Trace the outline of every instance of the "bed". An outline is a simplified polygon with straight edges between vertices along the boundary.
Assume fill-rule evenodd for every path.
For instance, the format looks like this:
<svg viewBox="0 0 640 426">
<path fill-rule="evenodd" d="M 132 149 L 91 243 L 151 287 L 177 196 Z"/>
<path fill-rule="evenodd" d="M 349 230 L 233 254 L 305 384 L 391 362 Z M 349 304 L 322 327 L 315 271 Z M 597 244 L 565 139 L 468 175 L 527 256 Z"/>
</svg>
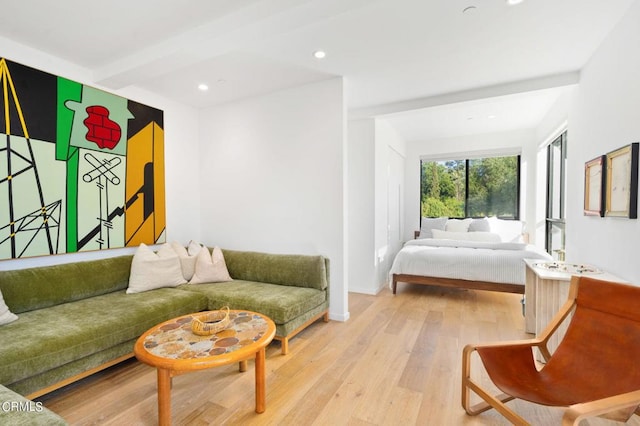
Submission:
<svg viewBox="0 0 640 426">
<path fill-rule="evenodd" d="M 551 260 L 551 256 L 543 250 L 533 245 L 525 243 L 522 239 L 493 237 L 489 238 L 488 232 L 441 232 L 437 230 L 430 231 L 438 238 L 431 237 L 424 238 L 424 228 L 421 233 L 423 237 L 406 242 L 395 258 L 390 271 L 390 285 L 392 292 L 396 294 L 398 282 L 417 284 L 524 294 L 526 269 L 524 259 L 532 259 Z"/>
</svg>

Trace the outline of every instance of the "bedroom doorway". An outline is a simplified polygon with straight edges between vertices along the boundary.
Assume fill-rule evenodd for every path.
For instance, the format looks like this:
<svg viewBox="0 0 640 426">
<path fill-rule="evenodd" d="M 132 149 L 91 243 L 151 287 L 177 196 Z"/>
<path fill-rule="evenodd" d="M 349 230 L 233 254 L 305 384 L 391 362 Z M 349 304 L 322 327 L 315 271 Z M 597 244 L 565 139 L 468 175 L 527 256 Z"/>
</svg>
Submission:
<svg viewBox="0 0 640 426">
<path fill-rule="evenodd" d="M 565 259 L 565 224 L 566 184 L 567 150 L 567 132 L 565 131 L 560 135 L 547 147 L 547 194 L 546 227 L 545 231 L 546 237 L 546 242 L 545 247 L 548 253 L 552 255 L 555 259 L 561 261 Z"/>
</svg>

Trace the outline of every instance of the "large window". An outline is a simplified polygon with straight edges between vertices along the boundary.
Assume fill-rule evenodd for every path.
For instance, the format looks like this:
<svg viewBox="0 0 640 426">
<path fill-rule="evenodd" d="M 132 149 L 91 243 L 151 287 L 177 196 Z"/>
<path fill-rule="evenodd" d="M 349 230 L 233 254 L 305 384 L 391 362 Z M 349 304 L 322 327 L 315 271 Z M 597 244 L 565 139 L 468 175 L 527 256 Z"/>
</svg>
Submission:
<svg viewBox="0 0 640 426">
<path fill-rule="evenodd" d="M 566 183 L 567 141 L 566 131 L 548 145 L 547 158 L 547 203 L 546 226 L 546 250 L 557 259 L 564 260 L 565 254 L 565 205 Z"/>
<path fill-rule="evenodd" d="M 444 161 L 421 161 L 421 215 L 425 217 L 434 217 L 445 216 L 457 218 L 466 217 L 473 217 L 496 216 L 503 218 L 519 219 L 519 182 L 520 156 L 509 156 L 505 157 L 492 157 L 472 159 L 459 159 Z"/>
</svg>

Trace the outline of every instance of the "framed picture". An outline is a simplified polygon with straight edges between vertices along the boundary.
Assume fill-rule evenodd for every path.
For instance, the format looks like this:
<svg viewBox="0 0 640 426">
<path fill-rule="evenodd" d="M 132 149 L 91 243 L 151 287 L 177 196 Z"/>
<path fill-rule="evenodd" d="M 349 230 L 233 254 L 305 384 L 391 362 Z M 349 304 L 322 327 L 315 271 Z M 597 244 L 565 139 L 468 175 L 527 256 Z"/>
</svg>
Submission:
<svg viewBox="0 0 640 426">
<path fill-rule="evenodd" d="M 606 156 L 602 155 L 585 163 L 585 176 L 584 203 L 584 215 L 600 216 L 604 216 L 605 210 L 605 202 L 604 193 L 606 181 Z"/>
<path fill-rule="evenodd" d="M 639 143 L 636 142 L 606 154 L 606 201 L 605 216 L 637 218 L 638 186 L 638 157 Z"/>
</svg>

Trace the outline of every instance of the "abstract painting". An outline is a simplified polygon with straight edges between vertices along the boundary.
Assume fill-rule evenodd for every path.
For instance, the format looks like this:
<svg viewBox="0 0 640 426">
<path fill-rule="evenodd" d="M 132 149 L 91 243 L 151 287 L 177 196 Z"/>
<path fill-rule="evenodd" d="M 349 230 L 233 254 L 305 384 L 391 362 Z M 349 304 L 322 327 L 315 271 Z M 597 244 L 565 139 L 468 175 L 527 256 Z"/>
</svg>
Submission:
<svg viewBox="0 0 640 426">
<path fill-rule="evenodd" d="M 2 109 L 0 121 L 0 259 L 7 259 L 107 249 L 166 242 L 164 159 L 164 127 L 162 111 L 102 90 L 0 58 L 0 105 Z"/>
</svg>

